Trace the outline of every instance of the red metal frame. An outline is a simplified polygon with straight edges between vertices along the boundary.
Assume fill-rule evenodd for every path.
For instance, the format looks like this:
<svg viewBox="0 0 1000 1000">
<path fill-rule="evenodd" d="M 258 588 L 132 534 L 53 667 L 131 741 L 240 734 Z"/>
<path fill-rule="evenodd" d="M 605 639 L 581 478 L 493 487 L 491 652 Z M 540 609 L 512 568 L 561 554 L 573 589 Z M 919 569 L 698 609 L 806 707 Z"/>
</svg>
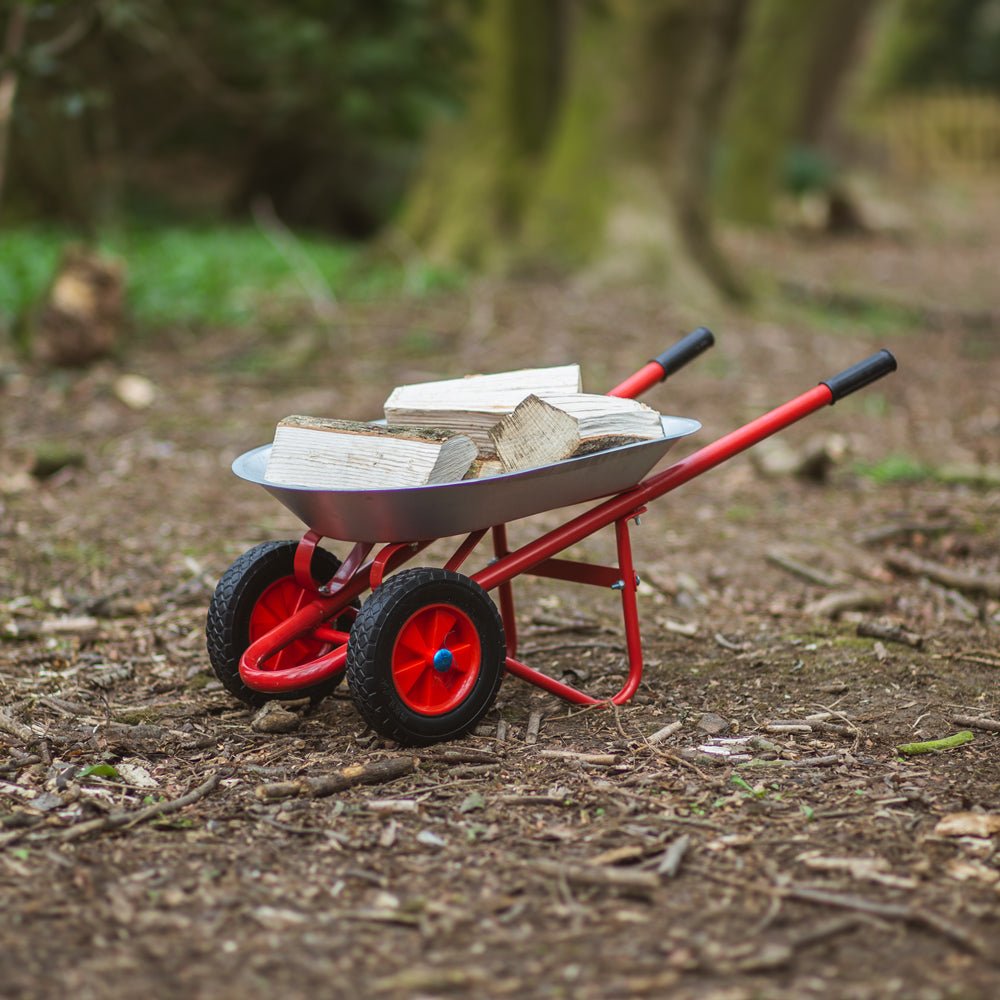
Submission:
<svg viewBox="0 0 1000 1000">
<path fill-rule="evenodd" d="M 455 570 L 465 562 L 490 529 L 495 559 L 470 577 L 487 591 L 497 590 L 507 646 L 506 669 L 510 673 L 564 699 L 577 704 L 623 704 L 633 696 L 641 680 L 643 665 L 635 576 L 628 525 L 650 502 L 834 401 L 830 388 L 823 383 L 730 433 L 623 492 L 612 497 L 512 552 L 508 546 L 505 524 L 468 534 L 444 566 Z M 597 698 L 531 668 L 516 658 L 517 636 L 512 580 L 522 573 L 620 590 L 628 660 L 628 673 L 623 687 L 611 698 Z M 388 543 L 366 562 L 374 543 L 357 543 L 334 577 L 322 587 L 313 581 L 309 568 L 319 537 L 311 530 L 304 535 L 294 560 L 296 581 L 314 596 L 289 617 L 250 645 L 241 658 L 240 675 L 249 688 L 268 693 L 292 692 L 309 687 L 345 668 L 348 635 L 324 624 L 337 619 L 362 592 L 379 587 L 384 577 L 431 543 Z M 612 567 L 554 558 L 557 554 L 613 523 L 616 533 L 617 565 Z M 309 662 L 281 669 L 278 653 L 308 632 L 336 647 Z M 617 395 L 635 395 L 662 379 L 662 367 L 653 361 L 612 391 Z"/>
</svg>

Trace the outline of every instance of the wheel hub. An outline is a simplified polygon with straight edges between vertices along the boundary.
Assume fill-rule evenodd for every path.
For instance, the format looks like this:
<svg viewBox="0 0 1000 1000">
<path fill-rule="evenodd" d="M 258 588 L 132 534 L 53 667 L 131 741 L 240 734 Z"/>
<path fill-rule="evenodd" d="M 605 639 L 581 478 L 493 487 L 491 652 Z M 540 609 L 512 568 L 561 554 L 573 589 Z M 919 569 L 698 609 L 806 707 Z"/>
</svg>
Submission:
<svg viewBox="0 0 1000 1000">
<path fill-rule="evenodd" d="M 446 648 L 439 648 L 433 657 L 432 662 L 434 669 L 441 673 L 444 673 L 451 669 L 454 663 L 454 657 L 451 651 Z"/>
<path fill-rule="evenodd" d="M 473 621 L 465 611 L 451 603 L 428 604 L 414 613 L 400 627 L 391 657 L 391 669 L 394 686 L 403 703 L 412 710 L 424 715 L 441 715 L 454 710 L 463 703 L 475 685 L 480 669 L 482 651 L 481 642 Z"/>
</svg>

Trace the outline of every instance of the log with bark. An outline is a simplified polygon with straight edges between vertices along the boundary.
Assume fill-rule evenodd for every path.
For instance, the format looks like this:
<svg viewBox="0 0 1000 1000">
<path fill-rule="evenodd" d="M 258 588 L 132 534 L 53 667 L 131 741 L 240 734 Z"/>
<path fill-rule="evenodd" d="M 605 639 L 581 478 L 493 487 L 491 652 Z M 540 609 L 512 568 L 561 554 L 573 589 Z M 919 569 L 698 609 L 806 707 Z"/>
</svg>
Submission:
<svg viewBox="0 0 1000 1000">
<path fill-rule="evenodd" d="M 273 483 L 303 487 L 335 489 L 381 489 L 410 487 L 459 481 L 465 476 L 477 454 L 476 447 L 468 436 L 425 428 L 382 427 L 359 422 L 294 415 L 285 418 L 278 424 L 266 469 L 266 479 Z"/>
</svg>

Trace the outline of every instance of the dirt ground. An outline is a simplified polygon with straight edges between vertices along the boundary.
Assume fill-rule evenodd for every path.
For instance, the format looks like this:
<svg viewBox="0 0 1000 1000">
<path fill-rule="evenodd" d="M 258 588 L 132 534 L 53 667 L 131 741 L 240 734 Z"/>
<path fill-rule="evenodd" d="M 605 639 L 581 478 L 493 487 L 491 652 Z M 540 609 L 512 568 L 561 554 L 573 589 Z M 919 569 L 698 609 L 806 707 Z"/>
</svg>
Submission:
<svg viewBox="0 0 1000 1000">
<path fill-rule="evenodd" d="M 4 460 L 0 518 L 0 995 L 7 997 L 435 997 L 988 998 L 1000 994 L 1000 733 L 1000 589 L 998 343 L 999 201 L 985 199 L 923 216 L 915 233 L 835 242 L 784 235 L 727 237 L 728 250 L 770 288 L 767 309 L 699 315 L 653 291 L 482 282 L 450 295 L 348 306 L 322 327 L 307 315 L 278 343 L 275 332 L 166 333 L 86 372 L 34 372 L 6 359 L 0 379 Z M 774 449 L 737 457 L 654 504 L 634 531 L 647 674 L 635 700 L 618 710 L 574 708 L 509 677 L 486 724 L 469 738 L 412 752 L 368 732 L 343 687 L 317 706 L 297 705 L 294 731 L 265 735 L 211 675 L 204 647 L 205 611 L 217 578 L 251 544 L 301 535 L 302 525 L 264 492 L 236 479 L 227 468 L 237 454 L 270 439 L 276 419 L 293 412 L 369 418 L 394 384 L 473 371 L 581 361 L 587 389 L 606 389 L 699 321 L 716 330 L 717 348 L 646 398 L 655 408 L 700 419 L 705 428 L 673 453 L 679 457 L 885 345 L 899 357 L 899 372 L 782 434 L 793 451 L 821 440 L 843 455 L 821 482 L 761 471 Z M 616 595 L 528 578 L 517 582 L 523 657 L 533 665 L 603 696 L 618 689 L 626 660 Z M 401 777 L 320 797 L 281 794 L 270 785 L 400 758 Z M 974 739 L 949 751 L 905 756 L 898 745 L 969 731 Z M 123 373 L 149 378 L 157 395 L 135 410 L 119 399 Z M 58 443 L 65 454 L 50 475 L 27 477 L 24 463 Z M 515 543 L 566 520 L 562 511 L 512 525 Z M 610 561 L 614 533 L 604 532 L 570 554 Z M 853 591 L 839 616 L 817 603 Z M 869 625 L 902 627 L 887 638 L 861 635 Z"/>
</svg>

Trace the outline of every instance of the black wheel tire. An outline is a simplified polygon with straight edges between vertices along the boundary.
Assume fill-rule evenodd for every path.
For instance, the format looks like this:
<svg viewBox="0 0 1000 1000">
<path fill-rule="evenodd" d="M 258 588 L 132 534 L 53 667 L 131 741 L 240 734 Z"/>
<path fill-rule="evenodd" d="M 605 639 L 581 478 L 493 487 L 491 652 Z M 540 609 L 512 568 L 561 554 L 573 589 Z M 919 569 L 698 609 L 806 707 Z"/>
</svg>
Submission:
<svg viewBox="0 0 1000 1000">
<path fill-rule="evenodd" d="M 496 607 L 483 588 L 467 577 L 444 569 L 423 568 L 401 571 L 381 585 L 365 603 L 353 627 L 348 645 L 346 672 L 348 687 L 358 711 L 375 732 L 405 745 L 420 746 L 458 737 L 470 731 L 493 705 L 502 679 L 506 650 L 502 621 Z M 418 612 L 443 604 L 460 613 L 466 628 L 474 628 L 479 644 L 478 675 L 462 701 L 445 712 L 430 715 L 415 710 L 407 704 L 394 682 L 393 659 L 398 636 Z"/>
<path fill-rule="evenodd" d="M 320 683 L 300 690 L 279 694 L 270 694 L 253 690 L 245 685 L 239 673 L 239 662 L 250 643 L 249 631 L 251 615 L 258 601 L 270 586 L 286 578 L 294 578 L 294 555 L 299 542 L 289 540 L 260 543 L 247 551 L 228 568 L 219 581 L 209 605 L 206 627 L 206 644 L 211 665 L 216 676 L 227 691 L 249 706 L 259 707 L 271 700 L 289 700 L 310 696 L 316 702 L 331 693 L 343 681 L 343 671 Z M 325 582 L 335 574 L 341 562 L 329 551 L 316 547 L 310 567 L 315 580 Z M 336 623 L 343 631 L 352 626 L 343 617 Z"/>
</svg>

